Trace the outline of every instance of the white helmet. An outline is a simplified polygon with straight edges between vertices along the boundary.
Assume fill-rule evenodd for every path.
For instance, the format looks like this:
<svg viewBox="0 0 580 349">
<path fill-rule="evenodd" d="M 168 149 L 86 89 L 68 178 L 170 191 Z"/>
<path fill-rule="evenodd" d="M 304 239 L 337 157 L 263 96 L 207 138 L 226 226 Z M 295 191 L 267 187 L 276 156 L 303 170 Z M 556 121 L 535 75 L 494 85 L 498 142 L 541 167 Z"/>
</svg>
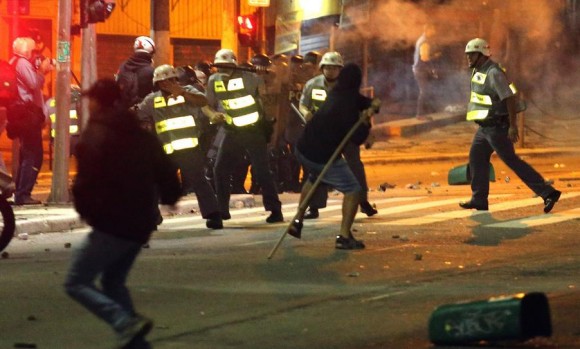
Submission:
<svg viewBox="0 0 580 349">
<path fill-rule="evenodd" d="M 319 64 L 319 68 L 321 69 L 324 65 L 330 65 L 342 67 L 344 66 L 344 62 L 342 57 L 339 52 L 334 51 L 330 51 L 332 52 L 328 52 L 323 55 Z"/>
<path fill-rule="evenodd" d="M 486 40 L 480 38 L 476 38 L 471 40 L 467 43 L 465 50 L 465 53 L 479 52 L 488 57 L 491 55 L 490 47 Z"/>
<path fill-rule="evenodd" d="M 35 42 L 32 38 L 28 37 L 17 37 L 13 42 L 12 49 L 13 47 L 13 53 L 28 59 L 31 58 L 32 52 L 35 48 Z"/>
<path fill-rule="evenodd" d="M 223 64 L 227 63 L 237 65 L 237 59 L 234 53 L 231 49 L 221 49 L 215 53 L 214 64 Z"/>
<path fill-rule="evenodd" d="M 153 83 L 154 83 L 172 78 L 178 78 L 178 75 L 175 69 L 172 65 L 167 64 L 163 64 L 155 68 L 153 78 Z"/>
<path fill-rule="evenodd" d="M 156 49 L 154 41 L 149 37 L 145 36 L 140 36 L 135 39 L 134 46 L 134 51 L 137 52 L 146 52 L 152 55 L 154 54 Z"/>
</svg>

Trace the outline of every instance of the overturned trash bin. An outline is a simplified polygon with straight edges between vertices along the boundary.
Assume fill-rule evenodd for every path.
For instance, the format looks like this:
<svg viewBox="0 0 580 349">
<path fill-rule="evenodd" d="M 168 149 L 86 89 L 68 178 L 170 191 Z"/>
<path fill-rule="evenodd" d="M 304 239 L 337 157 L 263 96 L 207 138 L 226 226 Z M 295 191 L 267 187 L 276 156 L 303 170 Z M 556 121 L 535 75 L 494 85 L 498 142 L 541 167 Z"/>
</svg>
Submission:
<svg viewBox="0 0 580 349">
<path fill-rule="evenodd" d="M 449 171 L 448 176 L 448 185 L 463 185 L 471 183 L 471 177 L 469 163 L 464 165 L 456 166 Z M 493 165 L 490 162 L 490 170 L 489 177 L 491 182 L 495 182 L 496 178 L 495 177 L 495 173 Z"/>
<path fill-rule="evenodd" d="M 436 308 L 429 319 L 429 337 L 431 342 L 437 345 L 469 344 L 481 341 L 518 340 L 522 341 L 538 336 L 549 337 L 552 333 L 552 329 L 548 301 L 545 294 L 535 292 L 526 294 L 522 293 L 510 296 L 495 297 L 487 300 L 443 305 Z"/>
</svg>

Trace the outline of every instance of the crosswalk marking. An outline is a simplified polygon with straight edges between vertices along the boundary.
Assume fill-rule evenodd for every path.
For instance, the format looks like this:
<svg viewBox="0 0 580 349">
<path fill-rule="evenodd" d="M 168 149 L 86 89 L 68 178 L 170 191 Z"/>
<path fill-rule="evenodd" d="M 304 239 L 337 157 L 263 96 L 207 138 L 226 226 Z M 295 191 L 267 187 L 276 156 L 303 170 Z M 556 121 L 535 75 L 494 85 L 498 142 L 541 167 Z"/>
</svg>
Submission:
<svg viewBox="0 0 580 349">
<path fill-rule="evenodd" d="M 380 219 L 401 213 L 416 212 L 425 209 L 441 207 L 448 205 L 455 205 L 462 199 L 457 197 L 434 200 L 426 196 L 417 196 L 415 197 L 398 197 L 373 200 L 378 205 L 379 213 L 371 218 L 361 221 L 380 225 L 413 226 L 438 223 L 453 219 L 466 218 L 476 215 L 482 215 L 530 206 L 543 207 L 541 198 L 533 198 L 514 200 L 509 200 L 488 206 L 491 212 L 460 209 L 430 214 L 418 214 L 413 217 L 389 221 Z M 268 212 L 264 211 L 263 207 L 236 209 L 231 209 L 232 219 L 224 222 L 225 228 L 249 228 L 251 224 L 278 229 L 289 222 L 296 212 L 297 203 L 283 205 L 283 212 L 286 218 L 285 223 L 271 225 L 265 222 Z M 491 223 L 481 225 L 486 227 L 499 228 L 522 229 L 531 227 L 562 222 L 580 218 L 580 208 L 570 210 L 538 215 L 502 222 Z M 200 215 L 192 216 L 167 217 L 161 226 L 164 231 L 171 231 L 189 229 L 205 229 L 205 221 Z M 335 223 L 341 219 L 341 200 L 331 200 L 326 208 L 320 210 L 322 216 L 318 219 L 304 221 L 305 226 L 315 226 L 323 224 Z M 559 200 L 563 200 L 580 196 L 580 192 L 563 193 Z M 496 195 L 490 195 L 490 199 L 502 198 L 507 199 L 512 194 L 500 194 Z M 379 205 L 403 203 L 417 200 L 413 203 L 397 205 L 390 207 L 383 207 Z M 359 214 L 357 221 L 361 222 L 360 216 L 365 214 Z M 430 201 L 420 201 L 427 199 Z"/>
<path fill-rule="evenodd" d="M 576 219 L 580 219 L 580 208 L 575 208 L 577 209 L 568 210 L 555 213 L 546 214 L 528 217 L 516 220 L 487 224 L 486 227 L 496 228 L 519 229 L 525 229 L 538 226 L 549 224 L 553 224 L 563 222 L 569 220 Z"/>
<path fill-rule="evenodd" d="M 459 210 L 451 211 L 428 215 L 378 223 L 382 225 L 418 225 L 431 224 L 458 218 L 466 218 L 476 214 L 489 214 L 485 211 L 476 211 L 461 209 Z M 541 198 L 531 198 L 519 200 L 509 201 L 491 205 L 489 207 L 490 212 L 496 212 L 536 205 L 542 205 L 542 201 Z M 574 192 L 572 193 L 562 194 L 560 200 L 580 196 L 580 192 Z"/>
</svg>

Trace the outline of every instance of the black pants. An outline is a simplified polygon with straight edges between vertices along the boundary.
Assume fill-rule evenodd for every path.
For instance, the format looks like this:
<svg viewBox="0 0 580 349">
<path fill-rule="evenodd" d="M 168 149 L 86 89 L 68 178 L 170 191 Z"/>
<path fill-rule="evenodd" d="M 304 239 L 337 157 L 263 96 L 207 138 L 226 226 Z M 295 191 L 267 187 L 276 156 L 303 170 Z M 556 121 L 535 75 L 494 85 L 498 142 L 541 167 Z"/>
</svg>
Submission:
<svg viewBox="0 0 580 349">
<path fill-rule="evenodd" d="M 414 76 L 419 89 L 419 92 L 417 102 L 416 116 L 420 116 L 436 112 L 437 109 L 435 99 L 434 86 L 434 79 L 431 72 L 428 67 L 422 65 L 413 69 Z"/>
<path fill-rule="evenodd" d="M 342 153 L 350 168 L 361 186 L 361 202 L 365 202 L 368 201 L 368 185 L 366 179 L 366 173 L 360 155 L 360 146 L 352 142 L 348 142 L 343 149 Z M 317 209 L 326 207 L 328 196 L 328 186 L 321 183 L 313 195 L 309 206 L 312 208 Z"/>
<path fill-rule="evenodd" d="M 205 155 L 198 145 L 196 148 L 176 151 L 170 155 L 171 158 L 180 169 L 183 193 L 187 194 L 191 192 L 195 193 L 198 201 L 202 217 L 207 219 L 212 213 L 218 213 L 219 211 L 216 195 L 210 183 L 204 175 L 204 171 Z"/>
<path fill-rule="evenodd" d="M 19 138 L 20 142 L 20 147 L 19 166 L 15 182 L 16 186 L 15 198 L 15 202 L 18 203 L 30 197 L 42 165 L 43 159 L 42 130 L 39 127 L 38 129 L 31 129 Z"/>
<path fill-rule="evenodd" d="M 235 157 L 238 153 L 240 149 L 245 149 L 250 157 L 252 172 L 262 189 L 263 202 L 264 206 L 267 211 L 281 211 L 281 205 L 269 166 L 266 139 L 261 130 L 247 125 L 244 130 L 226 130 L 221 146 L 218 151 L 217 157 L 214 170 L 215 184 L 219 207 L 222 214 L 229 212 L 230 187 L 230 178 L 235 162 Z"/>
<path fill-rule="evenodd" d="M 489 192 L 489 182 L 490 160 L 492 153 L 495 151 L 500 158 L 536 195 L 540 196 L 544 199 L 556 190 L 546 183 L 542 176 L 516 154 L 513 143 L 508 139 L 508 125 L 499 125 L 495 126 L 480 126 L 475 135 L 470 149 L 469 158 L 470 171 L 471 177 L 472 201 L 477 204 L 487 204 Z"/>
</svg>

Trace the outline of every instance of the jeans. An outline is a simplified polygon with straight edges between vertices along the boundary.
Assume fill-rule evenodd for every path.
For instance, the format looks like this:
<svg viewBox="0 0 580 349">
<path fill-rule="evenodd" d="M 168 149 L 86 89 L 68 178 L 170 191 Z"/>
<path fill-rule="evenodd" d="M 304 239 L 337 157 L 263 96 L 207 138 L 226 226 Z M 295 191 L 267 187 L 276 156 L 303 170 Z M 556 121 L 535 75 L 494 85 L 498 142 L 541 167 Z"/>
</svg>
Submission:
<svg viewBox="0 0 580 349">
<path fill-rule="evenodd" d="M 20 137 L 20 147 L 19 168 L 17 173 L 17 177 L 15 181 L 16 187 L 15 198 L 15 202 L 18 203 L 31 197 L 32 191 L 37 179 L 43 160 L 43 148 L 41 130 L 32 129 L 27 133 Z"/>
<path fill-rule="evenodd" d="M 98 317 L 109 324 L 117 333 L 121 332 L 128 322 L 135 314 L 133 303 L 125 283 L 131 268 L 142 247 L 141 243 L 119 238 L 109 234 L 93 229 L 73 255 L 72 262 L 64 285 L 67 293 L 74 299 Z M 95 279 L 100 276 L 102 288 L 98 289 L 95 285 Z"/>
<path fill-rule="evenodd" d="M 485 204 L 488 202 L 489 188 L 489 179 L 490 159 L 494 150 L 500 158 L 536 195 L 540 196 L 544 199 L 548 197 L 556 189 L 546 183 L 542 176 L 527 163 L 520 158 L 515 152 L 514 146 L 508 137 L 508 125 L 496 125 L 498 126 L 479 127 L 475 135 L 470 149 L 469 158 L 470 172 L 471 176 L 472 202 L 479 204 Z"/>
</svg>

